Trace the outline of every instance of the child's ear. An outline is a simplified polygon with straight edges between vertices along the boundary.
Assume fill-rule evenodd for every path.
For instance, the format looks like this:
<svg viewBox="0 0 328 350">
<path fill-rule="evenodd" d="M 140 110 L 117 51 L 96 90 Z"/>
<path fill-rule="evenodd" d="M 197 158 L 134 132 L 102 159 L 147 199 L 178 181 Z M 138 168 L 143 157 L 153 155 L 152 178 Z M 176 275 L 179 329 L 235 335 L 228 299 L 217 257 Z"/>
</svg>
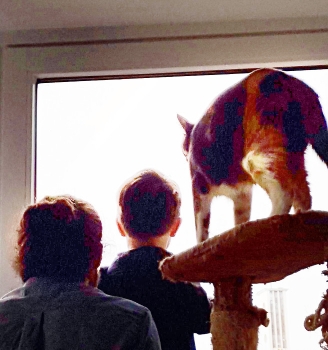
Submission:
<svg viewBox="0 0 328 350">
<path fill-rule="evenodd" d="M 122 224 L 119 220 L 116 220 L 117 226 L 121 235 L 121 236 L 125 237 L 126 235 L 124 228 Z"/>
<path fill-rule="evenodd" d="M 179 216 L 174 222 L 171 228 L 170 233 L 170 237 L 174 237 L 175 236 L 178 229 L 181 223 L 181 219 Z"/>
<path fill-rule="evenodd" d="M 86 282 L 90 285 L 94 287 L 97 287 L 99 280 L 99 273 L 98 269 L 100 265 L 101 261 L 101 258 L 97 259 L 95 259 L 92 263 L 92 264 L 89 268 L 89 270 L 86 276 L 85 281 Z"/>
</svg>

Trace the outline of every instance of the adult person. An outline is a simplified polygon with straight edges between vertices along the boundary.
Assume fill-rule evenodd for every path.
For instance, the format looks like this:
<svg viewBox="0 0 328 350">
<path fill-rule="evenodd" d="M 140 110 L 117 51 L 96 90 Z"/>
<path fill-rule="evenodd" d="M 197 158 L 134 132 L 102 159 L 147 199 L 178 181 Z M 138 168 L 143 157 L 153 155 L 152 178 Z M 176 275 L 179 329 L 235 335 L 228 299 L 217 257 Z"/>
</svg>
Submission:
<svg viewBox="0 0 328 350">
<path fill-rule="evenodd" d="M 56 197 L 46 197 L 42 200 L 27 207 L 22 217 L 18 231 L 17 254 L 14 266 L 25 285 L 5 295 L 0 301 L 0 350 L 83 350 L 161 350 L 157 330 L 149 310 L 131 301 L 107 295 L 96 288 L 98 277 L 97 271 L 102 257 L 102 223 L 94 208 L 86 202 L 69 196 L 60 196 Z"/>
</svg>

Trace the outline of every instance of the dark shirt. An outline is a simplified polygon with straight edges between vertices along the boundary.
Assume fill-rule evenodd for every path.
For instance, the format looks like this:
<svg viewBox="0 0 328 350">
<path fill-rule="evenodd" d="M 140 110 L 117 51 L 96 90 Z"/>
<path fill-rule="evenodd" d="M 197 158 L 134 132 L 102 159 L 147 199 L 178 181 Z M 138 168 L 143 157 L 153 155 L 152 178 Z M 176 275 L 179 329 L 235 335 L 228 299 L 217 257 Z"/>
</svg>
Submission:
<svg viewBox="0 0 328 350">
<path fill-rule="evenodd" d="M 202 334 L 209 333 L 210 329 L 210 305 L 206 293 L 202 288 L 189 283 L 174 283 L 163 279 L 158 268 L 158 262 L 171 254 L 160 248 L 152 247 L 143 247 L 120 254 L 111 267 L 104 267 L 100 269 L 100 282 L 98 288 L 109 294 L 127 298 L 147 307 L 151 312 L 156 324 L 161 342 L 162 350 L 186 350 L 195 349 L 194 337 L 194 333 Z"/>
<path fill-rule="evenodd" d="M 126 299 L 110 296 L 95 288 L 76 283 L 54 283 L 50 279 L 29 279 L 23 286 L 5 295 L 0 301 L 0 350 L 7 350 L 137 350 L 161 350 L 158 334 L 150 312 L 144 307 Z"/>
</svg>

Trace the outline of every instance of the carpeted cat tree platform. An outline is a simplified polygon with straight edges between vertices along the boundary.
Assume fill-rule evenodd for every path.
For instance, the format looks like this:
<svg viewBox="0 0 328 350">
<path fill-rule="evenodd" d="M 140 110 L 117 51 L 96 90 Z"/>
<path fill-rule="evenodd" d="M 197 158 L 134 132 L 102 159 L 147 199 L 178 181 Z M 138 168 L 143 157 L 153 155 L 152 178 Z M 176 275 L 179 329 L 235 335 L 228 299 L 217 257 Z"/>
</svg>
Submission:
<svg viewBox="0 0 328 350">
<path fill-rule="evenodd" d="M 211 316 L 211 329 L 213 350 L 256 350 L 258 342 L 258 327 L 262 325 L 266 326 L 270 323 L 266 316 L 267 312 L 252 305 L 251 286 L 255 283 L 265 283 L 278 281 L 302 269 L 318 264 L 322 264 L 328 260 L 328 212 L 318 211 L 309 211 L 304 213 L 280 215 L 261 220 L 248 222 L 207 240 L 186 251 L 164 259 L 159 266 L 164 278 L 174 281 L 203 282 L 212 282 L 215 290 L 214 305 Z M 328 297 L 325 296 L 314 315 L 307 317 L 305 321 L 305 329 L 313 330 L 321 326 L 323 337 L 321 344 L 328 339 L 328 315 L 321 310 L 328 308 Z"/>
</svg>

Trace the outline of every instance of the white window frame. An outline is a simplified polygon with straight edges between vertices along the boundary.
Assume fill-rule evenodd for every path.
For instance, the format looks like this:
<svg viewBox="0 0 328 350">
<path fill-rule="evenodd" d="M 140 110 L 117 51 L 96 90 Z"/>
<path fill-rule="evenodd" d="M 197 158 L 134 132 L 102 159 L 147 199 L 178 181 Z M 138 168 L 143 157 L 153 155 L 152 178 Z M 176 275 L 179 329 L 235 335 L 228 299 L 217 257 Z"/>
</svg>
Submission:
<svg viewBox="0 0 328 350">
<path fill-rule="evenodd" d="M 282 26 L 276 23 L 276 29 L 264 22 L 261 29 L 255 28 L 247 31 L 243 23 L 220 28 L 213 25 L 201 30 L 199 26 L 148 27 L 101 31 L 95 29 L 73 37 L 70 31 L 65 39 L 65 31 L 58 31 L 52 36 L 46 33 L 47 40 L 39 37 L 33 43 L 33 36 L 26 34 L 25 41 L 20 38 L 3 45 L 0 82 L 1 105 L 0 128 L 0 296 L 20 284 L 11 267 L 16 227 L 23 208 L 33 200 L 34 158 L 34 105 L 36 81 L 41 78 L 88 77 L 92 76 L 142 74 L 207 71 L 220 71 L 238 69 L 251 69 L 261 67 L 283 67 L 328 65 L 328 29 L 318 28 L 311 30 L 297 30 L 289 23 Z M 88 39 L 82 43 L 83 36 Z"/>
</svg>

